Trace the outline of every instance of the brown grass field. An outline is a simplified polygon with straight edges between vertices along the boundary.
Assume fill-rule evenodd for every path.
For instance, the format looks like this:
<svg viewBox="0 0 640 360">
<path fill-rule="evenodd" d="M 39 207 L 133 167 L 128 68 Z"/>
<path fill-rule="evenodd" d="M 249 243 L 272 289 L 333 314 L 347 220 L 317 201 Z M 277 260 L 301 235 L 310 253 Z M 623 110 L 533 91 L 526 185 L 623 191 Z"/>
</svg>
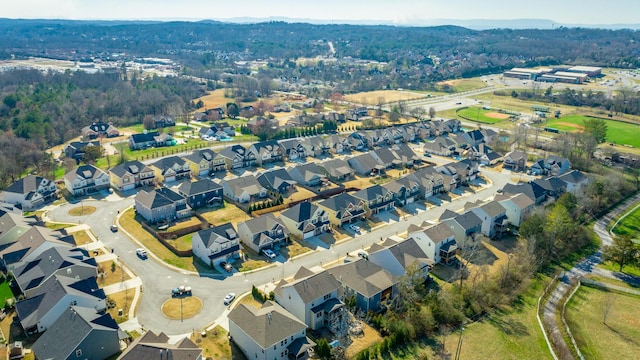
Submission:
<svg viewBox="0 0 640 360">
<path fill-rule="evenodd" d="M 237 226 L 238 223 L 251 219 L 251 217 L 235 205 L 229 203 L 225 203 L 225 207 L 220 209 L 200 213 L 211 225 L 216 226 L 229 222 Z"/>
<path fill-rule="evenodd" d="M 112 271 L 112 265 L 113 261 L 105 261 L 97 264 L 99 269 L 100 269 L 98 279 L 97 281 L 100 286 L 104 287 L 110 285 L 116 284 L 130 279 L 130 276 L 124 271 L 116 261 L 115 271 Z"/>
<path fill-rule="evenodd" d="M 128 290 L 110 294 L 107 297 L 115 302 L 116 306 L 112 308 L 107 311 L 117 323 L 121 323 L 128 320 L 128 312 L 132 305 L 132 303 L 135 293 L 135 289 L 128 289 Z M 123 316 L 118 316 L 118 312 L 119 308 L 123 310 Z"/>
<path fill-rule="evenodd" d="M 497 113 L 495 112 L 485 113 L 484 115 L 490 118 L 501 119 L 507 119 L 511 116 L 507 114 Z"/>
<path fill-rule="evenodd" d="M 97 210 L 96 207 L 92 206 L 80 206 L 72 208 L 68 212 L 68 214 L 74 216 L 82 216 L 89 215 L 93 213 Z"/>
<path fill-rule="evenodd" d="M 193 317 L 200 313 L 203 305 L 201 300 L 197 297 L 191 296 L 181 298 L 173 298 L 169 299 L 163 303 L 162 307 L 162 311 L 163 315 L 170 319 L 174 320 L 183 319 L 188 319 Z"/>
<path fill-rule="evenodd" d="M 376 105 L 379 103 L 379 99 L 382 98 L 383 103 L 389 103 L 417 99 L 426 97 L 426 95 L 394 90 L 379 90 L 375 91 L 365 92 L 360 93 L 345 95 L 344 99 L 351 102 L 360 103 L 370 105 Z"/>
<path fill-rule="evenodd" d="M 85 230 L 81 230 L 73 233 L 70 235 L 73 235 L 77 245 L 79 246 L 91 243 L 93 241 Z"/>
</svg>

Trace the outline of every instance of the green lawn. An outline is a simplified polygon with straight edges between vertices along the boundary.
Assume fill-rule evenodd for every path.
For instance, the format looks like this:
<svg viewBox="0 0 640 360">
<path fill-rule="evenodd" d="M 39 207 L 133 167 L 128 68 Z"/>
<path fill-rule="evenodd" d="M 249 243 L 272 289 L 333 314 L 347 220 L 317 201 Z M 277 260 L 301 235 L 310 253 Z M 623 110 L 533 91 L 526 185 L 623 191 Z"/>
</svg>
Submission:
<svg viewBox="0 0 640 360">
<path fill-rule="evenodd" d="M 4 305 L 8 299 L 12 299 L 15 297 L 14 296 L 10 288 L 9 283 L 8 281 L 3 281 L 0 285 L 0 304 Z"/>
<path fill-rule="evenodd" d="M 622 219 L 612 230 L 613 233 L 620 235 L 629 235 L 633 237 L 638 237 L 640 234 L 640 207 L 633 212 Z"/>
<path fill-rule="evenodd" d="M 466 91 L 479 89 L 487 87 L 487 86 L 482 80 L 475 78 L 469 78 L 471 79 L 466 79 L 456 80 L 456 81 L 453 86 L 456 92 L 462 92 Z"/>
<path fill-rule="evenodd" d="M 496 110 L 485 110 L 480 107 L 469 107 L 467 108 L 462 108 L 456 111 L 457 115 L 461 116 L 467 119 L 483 123 L 493 124 L 501 122 L 508 121 L 508 119 L 499 119 L 491 117 L 486 116 L 487 113 L 496 113 Z"/>
<path fill-rule="evenodd" d="M 582 286 L 567 305 L 566 318 L 569 326 L 583 355 L 588 359 L 630 359 L 637 358 L 640 353 L 640 326 L 638 314 L 640 313 L 640 297 Z M 608 305 L 610 309 L 605 324 L 603 322 L 605 310 Z"/>
<path fill-rule="evenodd" d="M 605 119 L 608 128 L 607 135 L 607 141 L 620 145 L 626 144 L 640 149 L 640 125 L 632 124 Z M 556 128 L 562 131 L 572 132 L 581 130 L 584 124 L 584 120 L 588 116 L 578 115 L 567 115 L 558 119 L 554 118 L 549 118 L 542 126 Z"/>
</svg>

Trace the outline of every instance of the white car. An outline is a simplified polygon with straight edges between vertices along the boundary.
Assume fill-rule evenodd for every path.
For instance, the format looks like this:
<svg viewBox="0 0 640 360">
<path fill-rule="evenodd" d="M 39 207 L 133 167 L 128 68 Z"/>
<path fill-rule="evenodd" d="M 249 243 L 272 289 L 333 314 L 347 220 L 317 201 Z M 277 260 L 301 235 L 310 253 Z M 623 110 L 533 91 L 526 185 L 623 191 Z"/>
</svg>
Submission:
<svg viewBox="0 0 640 360">
<path fill-rule="evenodd" d="M 361 229 L 359 226 L 355 225 L 351 225 L 349 226 L 354 232 L 358 233 L 362 230 Z"/>
<path fill-rule="evenodd" d="M 144 259 L 148 257 L 148 254 L 146 250 L 142 248 L 138 248 L 137 250 L 136 248 L 136 255 Z"/>
<path fill-rule="evenodd" d="M 235 293 L 228 293 L 224 298 L 223 300 L 225 305 L 228 305 L 235 299 L 236 295 Z"/>
<path fill-rule="evenodd" d="M 266 257 L 270 259 L 274 259 L 276 256 L 276 254 L 270 249 L 263 249 L 262 252 Z"/>
</svg>

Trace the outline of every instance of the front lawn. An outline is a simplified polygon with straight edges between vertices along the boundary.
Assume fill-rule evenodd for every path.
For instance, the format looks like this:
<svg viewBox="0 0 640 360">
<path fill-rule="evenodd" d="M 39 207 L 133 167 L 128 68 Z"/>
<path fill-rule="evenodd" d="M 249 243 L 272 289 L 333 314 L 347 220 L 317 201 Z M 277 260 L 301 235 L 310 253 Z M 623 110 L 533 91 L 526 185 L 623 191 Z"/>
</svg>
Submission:
<svg viewBox="0 0 640 360">
<path fill-rule="evenodd" d="M 78 231 L 71 234 L 74 238 L 77 246 L 79 246 L 94 242 L 88 234 L 86 230 L 80 230 L 82 231 Z"/>
</svg>

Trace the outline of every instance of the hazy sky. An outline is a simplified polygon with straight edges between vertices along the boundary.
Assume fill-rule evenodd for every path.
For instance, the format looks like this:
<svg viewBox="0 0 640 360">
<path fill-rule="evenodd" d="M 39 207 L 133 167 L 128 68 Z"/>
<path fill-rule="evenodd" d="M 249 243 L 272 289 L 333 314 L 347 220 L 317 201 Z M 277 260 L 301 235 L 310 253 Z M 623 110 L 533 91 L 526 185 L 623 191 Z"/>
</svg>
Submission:
<svg viewBox="0 0 640 360">
<path fill-rule="evenodd" d="M 484 0 L 282 0 L 2 0 L 0 7 L 0 17 L 18 18 L 105 19 L 221 19 L 237 17 L 281 17 L 335 20 L 378 20 L 401 24 L 426 19 L 517 19 L 526 18 L 547 19 L 566 24 L 615 24 L 640 22 L 640 0 L 544 0 L 528 1 Z"/>
</svg>

